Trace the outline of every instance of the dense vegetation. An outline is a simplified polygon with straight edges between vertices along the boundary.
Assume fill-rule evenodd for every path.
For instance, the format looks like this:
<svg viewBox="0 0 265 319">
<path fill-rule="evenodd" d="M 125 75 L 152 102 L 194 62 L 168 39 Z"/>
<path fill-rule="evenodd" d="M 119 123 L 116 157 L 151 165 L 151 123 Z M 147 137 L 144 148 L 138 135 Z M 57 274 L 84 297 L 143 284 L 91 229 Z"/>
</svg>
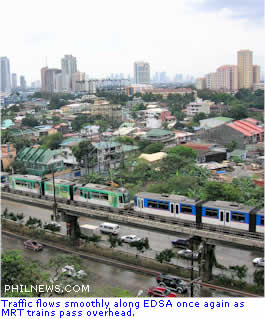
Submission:
<svg viewBox="0 0 265 319">
<path fill-rule="evenodd" d="M 191 149 L 184 146 L 177 146 L 170 149 L 167 157 L 158 163 L 151 164 L 142 159 L 134 160 L 127 160 L 125 168 L 115 172 L 115 179 L 122 185 L 128 188 L 132 196 L 139 191 L 145 190 L 149 192 L 175 194 L 183 195 L 193 198 L 199 198 L 205 200 L 220 200 L 240 202 L 249 205 L 262 207 L 264 198 L 263 187 L 255 185 L 251 179 L 246 177 L 235 178 L 230 184 L 212 180 L 208 180 L 211 174 L 207 169 L 196 166 L 195 161 L 196 153 Z"/>
</svg>

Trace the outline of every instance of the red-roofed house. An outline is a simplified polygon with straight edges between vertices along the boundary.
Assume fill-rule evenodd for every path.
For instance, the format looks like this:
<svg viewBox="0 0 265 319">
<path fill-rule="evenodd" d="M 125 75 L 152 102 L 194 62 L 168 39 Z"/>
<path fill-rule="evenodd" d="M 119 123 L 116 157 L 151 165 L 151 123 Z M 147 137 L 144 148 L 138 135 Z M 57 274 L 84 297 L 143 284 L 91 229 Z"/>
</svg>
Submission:
<svg viewBox="0 0 265 319">
<path fill-rule="evenodd" d="M 205 131 L 201 137 L 205 140 L 209 142 L 213 142 L 224 145 L 229 144 L 234 141 L 237 143 L 236 148 L 241 149 L 245 149 L 247 144 L 255 144 L 264 141 L 264 132 L 263 128 L 259 127 L 254 119 L 248 118 L 249 119 L 239 120 L 216 127 Z"/>
</svg>

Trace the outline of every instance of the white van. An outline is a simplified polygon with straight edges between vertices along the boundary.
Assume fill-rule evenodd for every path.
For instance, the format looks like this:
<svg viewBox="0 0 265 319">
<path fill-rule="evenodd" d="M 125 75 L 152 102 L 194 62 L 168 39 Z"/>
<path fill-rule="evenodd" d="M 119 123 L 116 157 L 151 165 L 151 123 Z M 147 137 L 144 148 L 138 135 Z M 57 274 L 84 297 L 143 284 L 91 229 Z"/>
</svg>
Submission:
<svg viewBox="0 0 265 319">
<path fill-rule="evenodd" d="M 114 235 L 118 235 L 118 234 L 120 230 L 120 226 L 116 224 L 108 223 L 105 223 L 101 224 L 99 228 L 102 233 L 106 233 Z"/>
</svg>

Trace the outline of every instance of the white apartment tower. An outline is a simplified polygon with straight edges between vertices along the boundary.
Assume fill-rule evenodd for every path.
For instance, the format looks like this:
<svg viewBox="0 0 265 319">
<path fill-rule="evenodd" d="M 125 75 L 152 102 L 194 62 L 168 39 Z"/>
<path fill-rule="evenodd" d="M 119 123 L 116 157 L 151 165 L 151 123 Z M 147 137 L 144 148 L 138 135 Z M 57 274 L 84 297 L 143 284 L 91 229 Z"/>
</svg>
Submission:
<svg viewBox="0 0 265 319">
<path fill-rule="evenodd" d="M 134 80 L 136 84 L 150 84 L 150 64 L 146 62 L 140 61 L 134 63 Z"/>
<path fill-rule="evenodd" d="M 10 70 L 10 66 L 9 59 L 6 57 L 0 57 L 0 92 L 3 93 L 10 93 L 11 91 L 11 83 Z"/>
</svg>

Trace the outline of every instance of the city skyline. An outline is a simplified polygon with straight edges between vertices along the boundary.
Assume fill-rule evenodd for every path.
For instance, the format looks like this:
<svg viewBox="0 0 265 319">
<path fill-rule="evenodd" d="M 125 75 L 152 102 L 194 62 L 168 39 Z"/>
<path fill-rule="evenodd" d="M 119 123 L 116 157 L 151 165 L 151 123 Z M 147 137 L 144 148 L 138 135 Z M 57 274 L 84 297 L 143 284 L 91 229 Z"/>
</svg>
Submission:
<svg viewBox="0 0 265 319">
<path fill-rule="evenodd" d="M 129 12 L 125 1 L 118 1 L 114 4 L 102 0 L 89 5 L 89 11 L 94 14 L 87 16 L 86 4 L 77 0 L 74 8 L 67 3 L 64 7 L 64 15 L 58 15 L 61 9 L 59 4 L 49 1 L 42 9 L 42 15 L 35 11 L 36 5 L 28 5 L 29 10 L 24 10 L 23 18 L 19 13 L 25 8 L 23 3 L 16 1 L 18 8 L 14 14 L 14 18 L 17 22 L 21 21 L 23 28 L 18 29 L 8 28 L 3 36 L 4 49 L 0 54 L 10 59 L 11 73 L 24 74 L 28 83 L 41 79 L 39 70 L 46 65 L 47 59 L 49 68 L 60 68 L 60 59 L 68 53 L 78 58 L 78 70 L 87 74 L 92 77 L 103 77 L 107 74 L 116 73 L 133 74 L 133 62 L 140 60 L 147 61 L 151 67 L 151 73 L 165 71 L 171 77 L 178 73 L 190 74 L 196 77 L 202 76 L 221 65 L 228 64 L 235 64 L 236 58 L 236 52 L 240 49 L 248 49 L 255 52 L 255 59 L 252 63 L 260 65 L 263 71 L 263 46 L 260 40 L 263 36 L 263 6 L 260 1 L 246 1 L 240 5 L 233 1 L 228 4 L 213 6 L 212 2 L 208 1 L 182 0 L 176 3 L 169 1 L 151 3 L 146 1 L 141 2 L 140 11 L 137 0 L 135 6 L 131 6 Z M 0 26 L 7 24 L 9 17 L 5 16 L 1 19 Z M 11 3 L 3 3 L 3 10 L 10 10 Z M 248 2 L 251 10 L 246 10 L 245 2 Z M 49 16 L 49 23 L 44 22 Z"/>
</svg>

